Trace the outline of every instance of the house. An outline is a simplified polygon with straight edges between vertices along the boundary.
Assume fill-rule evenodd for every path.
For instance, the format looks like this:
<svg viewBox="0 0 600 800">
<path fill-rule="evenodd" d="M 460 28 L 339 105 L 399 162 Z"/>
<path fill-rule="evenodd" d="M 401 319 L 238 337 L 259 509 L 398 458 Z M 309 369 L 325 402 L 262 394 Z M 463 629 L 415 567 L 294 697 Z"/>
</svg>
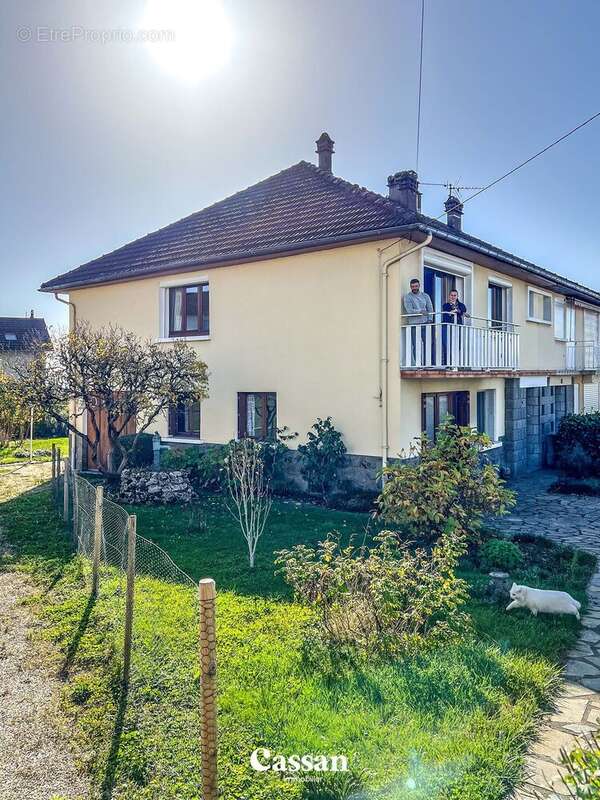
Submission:
<svg viewBox="0 0 600 800">
<path fill-rule="evenodd" d="M 32 310 L 30 316 L 22 317 L 0 317 L 0 371 L 11 373 L 15 362 L 26 357 L 33 349 L 34 344 L 38 342 L 48 342 L 50 338 L 44 318 L 35 318 Z"/>
<path fill-rule="evenodd" d="M 545 441 L 565 413 L 599 407 L 600 293 L 505 251 L 462 230 L 463 207 L 454 196 L 447 201 L 445 223 L 421 214 L 418 176 L 412 171 L 397 172 L 388 178 L 389 194 L 385 197 L 336 177 L 332 171 L 333 141 L 325 132 L 317 141 L 318 166 L 303 161 L 202 210 L 42 284 L 41 291 L 68 294 L 72 316 L 100 327 L 110 321 L 163 344 L 183 336 L 210 368 L 210 398 L 199 407 L 176 408 L 157 426 L 165 441 L 175 444 L 221 443 L 239 435 L 270 436 L 284 424 L 303 437 L 318 416 L 332 416 L 352 455 L 349 476 L 358 482 L 370 482 L 377 468 L 406 450 L 422 430 L 432 436 L 447 411 L 460 422 L 486 431 L 493 443 L 490 454 L 516 472 L 542 465 Z M 402 300 L 415 276 L 431 297 L 435 315 L 421 322 L 407 316 Z M 450 288 L 457 288 L 472 315 L 462 327 L 444 324 L 440 308 Z"/>
</svg>

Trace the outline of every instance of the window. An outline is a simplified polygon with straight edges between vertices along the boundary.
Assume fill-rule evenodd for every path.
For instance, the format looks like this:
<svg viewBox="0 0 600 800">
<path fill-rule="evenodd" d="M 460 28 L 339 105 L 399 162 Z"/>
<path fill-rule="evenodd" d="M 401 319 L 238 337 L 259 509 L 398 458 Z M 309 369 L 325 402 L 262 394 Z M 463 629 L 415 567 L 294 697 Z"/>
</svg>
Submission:
<svg viewBox="0 0 600 800">
<path fill-rule="evenodd" d="M 198 335 L 209 335 L 209 287 L 207 283 L 187 286 L 176 287 L 168 289 L 169 305 L 169 336 L 174 337 Z"/>
<path fill-rule="evenodd" d="M 276 393 L 268 392 L 240 392 L 238 396 L 238 438 L 250 437 L 262 440 L 275 440 L 277 432 L 277 408 Z"/>
<path fill-rule="evenodd" d="M 4 337 L 6 341 L 17 341 L 17 337 L 16 334 L 12 333 L 6 333 L 5 332 Z"/>
<path fill-rule="evenodd" d="M 437 430 L 440 424 L 449 414 L 453 417 L 455 423 L 461 426 L 470 426 L 470 394 L 467 390 L 457 392 L 422 394 L 422 430 L 431 441 L 435 440 Z"/>
<path fill-rule="evenodd" d="M 200 402 L 195 402 L 190 404 L 181 403 L 175 406 L 171 406 L 169 410 L 169 435 L 175 437 L 200 439 Z"/>
<path fill-rule="evenodd" d="M 495 441 L 495 412 L 496 390 L 490 390 L 477 391 L 477 429 L 479 433 L 484 433 L 493 441 Z"/>
<path fill-rule="evenodd" d="M 528 320 L 541 323 L 552 324 L 552 297 L 550 294 L 528 287 Z"/>
<path fill-rule="evenodd" d="M 490 327 L 501 329 L 507 329 L 506 323 L 512 322 L 512 288 L 509 284 L 505 285 L 491 281 L 488 284 L 488 316 Z"/>
</svg>

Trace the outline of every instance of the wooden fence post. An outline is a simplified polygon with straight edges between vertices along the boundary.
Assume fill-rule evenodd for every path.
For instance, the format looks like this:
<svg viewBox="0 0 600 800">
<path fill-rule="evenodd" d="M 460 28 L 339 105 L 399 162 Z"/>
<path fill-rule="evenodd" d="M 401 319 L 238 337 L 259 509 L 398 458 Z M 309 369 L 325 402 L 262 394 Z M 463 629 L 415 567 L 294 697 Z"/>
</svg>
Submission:
<svg viewBox="0 0 600 800">
<path fill-rule="evenodd" d="M 68 523 L 69 517 L 69 463 L 68 458 L 64 458 L 63 499 L 63 518 L 66 523 Z"/>
<path fill-rule="evenodd" d="M 134 595 L 135 573 L 136 529 L 136 515 L 132 515 L 128 516 L 127 531 L 127 575 L 126 596 L 125 619 L 124 654 L 123 669 L 123 684 L 126 690 L 129 683 L 129 678 L 131 659 Z"/>
<path fill-rule="evenodd" d="M 78 526 L 79 512 L 78 503 L 77 480 L 77 475 L 74 469 L 71 474 L 72 492 L 72 512 L 73 534 L 74 545 L 79 549 L 78 542 Z"/>
<path fill-rule="evenodd" d="M 56 495 L 56 444 L 52 443 L 51 451 L 52 465 L 52 491 L 55 497 Z"/>
<path fill-rule="evenodd" d="M 61 461 L 61 452 L 60 447 L 56 447 L 56 472 L 55 495 L 55 504 L 57 507 L 59 503 L 60 491 Z"/>
<path fill-rule="evenodd" d="M 217 768 L 217 706 L 215 600 L 215 583 L 213 579 L 202 579 L 199 583 L 200 629 L 201 706 L 201 748 L 202 770 L 202 800 L 217 800 L 218 793 Z"/>
<path fill-rule="evenodd" d="M 97 486 L 95 492 L 95 520 L 93 546 L 92 569 L 92 596 L 97 596 L 98 591 L 100 559 L 101 555 L 102 533 L 103 511 L 103 486 Z"/>
</svg>

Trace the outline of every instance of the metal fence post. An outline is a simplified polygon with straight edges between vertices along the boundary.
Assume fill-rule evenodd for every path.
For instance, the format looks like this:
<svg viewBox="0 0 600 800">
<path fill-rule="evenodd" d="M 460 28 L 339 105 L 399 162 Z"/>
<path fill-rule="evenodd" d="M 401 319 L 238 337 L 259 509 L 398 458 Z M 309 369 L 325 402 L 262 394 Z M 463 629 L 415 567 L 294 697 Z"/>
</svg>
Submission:
<svg viewBox="0 0 600 800">
<path fill-rule="evenodd" d="M 95 518 L 93 548 L 92 573 L 92 595 L 97 596 L 98 590 L 100 561 L 101 553 L 102 533 L 103 511 L 103 486 L 97 486 L 95 492 Z"/>
<path fill-rule="evenodd" d="M 63 486 L 63 518 L 66 523 L 68 523 L 69 517 L 69 462 L 67 458 L 64 459 Z"/>
<path fill-rule="evenodd" d="M 199 583 L 200 629 L 201 708 L 201 747 L 203 800 L 217 800 L 218 793 L 217 778 L 217 723 L 216 670 L 215 583 L 213 579 L 202 579 Z"/>
<path fill-rule="evenodd" d="M 126 689 L 129 683 L 129 677 L 131 660 L 132 638 L 135 572 L 136 530 L 136 515 L 132 515 L 128 516 L 127 531 L 127 575 L 126 596 L 125 619 L 124 654 L 123 667 L 123 684 Z"/>
</svg>

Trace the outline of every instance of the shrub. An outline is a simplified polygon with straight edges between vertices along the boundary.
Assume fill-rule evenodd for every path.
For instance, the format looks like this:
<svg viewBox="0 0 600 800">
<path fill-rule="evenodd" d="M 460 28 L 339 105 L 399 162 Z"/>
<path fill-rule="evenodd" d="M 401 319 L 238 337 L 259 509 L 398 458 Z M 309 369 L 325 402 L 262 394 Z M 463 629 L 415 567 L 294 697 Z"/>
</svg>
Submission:
<svg viewBox="0 0 600 800">
<path fill-rule="evenodd" d="M 410 453 L 419 457 L 409 462 L 399 462 L 384 469 L 385 485 L 378 501 L 379 511 L 384 522 L 405 525 L 411 536 L 432 542 L 450 529 L 476 540 L 485 516 L 502 514 L 514 504 L 514 493 L 506 488 L 494 465 L 482 462 L 480 457 L 481 449 L 488 441 L 486 437 L 468 428 L 457 426 L 449 420 L 440 425 L 435 443 L 430 443 L 424 436 Z"/>
<path fill-rule="evenodd" d="M 555 438 L 556 465 L 569 476 L 576 477 L 596 476 L 600 475 L 600 412 L 586 414 L 570 415 L 563 418 L 560 423 L 558 432 Z"/>
<path fill-rule="evenodd" d="M 569 791 L 570 796 L 579 800 L 590 800 L 600 797 L 600 743 L 594 734 L 590 734 L 582 744 L 569 753 L 561 751 L 561 762 L 566 767 L 567 773 L 562 779 Z"/>
<path fill-rule="evenodd" d="M 143 433 L 138 436 L 135 446 L 132 450 L 133 443 L 135 439 L 135 434 L 131 435 L 123 435 L 119 438 L 119 442 L 123 448 L 128 454 L 127 468 L 137 468 L 149 466 L 153 465 L 153 437 L 151 434 Z"/>
<path fill-rule="evenodd" d="M 225 461 L 227 452 L 226 445 L 214 445 L 201 448 L 196 446 L 167 450 L 161 457 L 161 469 L 170 470 L 187 470 L 193 487 L 197 491 L 204 491 L 217 492 L 221 490 L 223 485 Z"/>
<path fill-rule="evenodd" d="M 329 494 L 337 479 L 338 472 L 345 463 L 346 448 L 343 442 L 342 435 L 333 425 L 331 417 L 324 419 L 318 418 L 307 435 L 307 443 L 297 448 L 302 460 L 301 472 L 308 485 L 309 492 L 317 494 L 326 502 Z"/>
<path fill-rule="evenodd" d="M 509 572 L 519 567 L 523 563 L 524 555 L 522 551 L 518 545 L 510 541 L 495 538 L 487 540 L 479 549 L 479 557 L 481 565 L 486 571 L 493 569 L 498 569 Z"/>
<path fill-rule="evenodd" d="M 314 548 L 303 545 L 278 552 L 276 561 L 285 579 L 293 588 L 296 599 L 309 605 L 316 610 L 320 637 L 329 650 L 338 654 L 351 652 L 394 656 L 429 642 L 448 641 L 465 629 L 467 618 L 460 610 L 466 598 L 465 583 L 456 577 L 455 570 L 459 557 L 464 553 L 464 546 L 460 539 L 452 534 L 443 536 L 430 552 L 423 549 L 412 550 L 405 544 L 399 542 L 395 532 L 385 531 L 376 536 L 372 547 L 341 546 L 339 534 L 332 535 Z"/>
</svg>

